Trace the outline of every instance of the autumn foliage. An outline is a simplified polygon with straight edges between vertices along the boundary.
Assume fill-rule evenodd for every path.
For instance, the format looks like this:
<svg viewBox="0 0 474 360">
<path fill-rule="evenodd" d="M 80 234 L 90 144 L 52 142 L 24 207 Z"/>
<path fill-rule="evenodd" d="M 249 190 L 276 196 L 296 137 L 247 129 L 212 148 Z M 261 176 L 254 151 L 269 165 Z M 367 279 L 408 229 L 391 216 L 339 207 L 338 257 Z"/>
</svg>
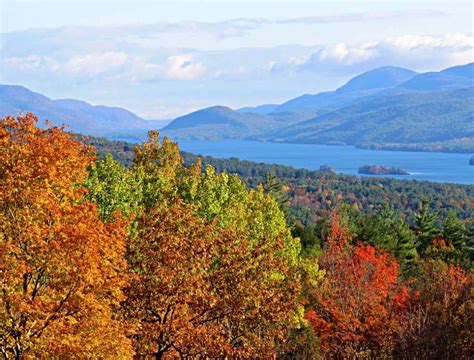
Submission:
<svg viewBox="0 0 474 360">
<path fill-rule="evenodd" d="M 396 353 L 399 358 L 413 359 L 418 358 L 470 359 L 474 348 L 474 306 L 472 277 L 458 266 L 446 263 L 441 260 L 430 260 L 425 263 L 414 291 L 415 295 L 403 318 L 397 346 Z"/>
<path fill-rule="evenodd" d="M 323 219 L 321 239 L 313 226 L 299 230 L 304 250 L 281 209 L 288 205 L 285 187 L 270 175 L 266 184 L 249 189 L 238 176 L 220 172 L 199 162 L 185 167 L 177 145 L 166 138 L 160 141 L 158 132 L 150 132 L 148 141 L 135 148 L 135 160 L 128 169 L 109 156 L 97 160 L 93 148 L 87 147 L 60 127 L 38 128 L 32 113 L 16 118 L 8 117 L 0 121 L 0 352 L 4 358 L 157 359 L 307 359 L 334 358 L 467 359 L 472 353 L 473 296 L 472 275 L 467 269 L 471 263 L 472 244 L 467 226 L 451 215 L 442 232 L 437 230 L 435 217 L 426 206 L 416 216 L 416 239 L 406 224 L 384 211 L 367 220 L 371 223 L 356 238 L 352 228 L 337 215 Z"/>
<path fill-rule="evenodd" d="M 245 357 L 275 353 L 283 344 L 287 330 L 291 326 L 290 317 L 293 303 L 289 297 L 291 293 L 284 290 L 284 278 L 291 278 L 288 266 L 282 258 L 269 256 L 272 248 L 253 245 L 251 239 L 243 233 L 220 228 L 213 222 L 204 221 L 193 214 L 194 208 L 177 203 L 160 207 L 140 220 L 139 231 L 130 244 L 130 265 L 138 276 L 127 290 L 127 300 L 124 307 L 128 317 L 139 320 L 138 333 L 133 337 L 137 353 L 143 356 L 168 357 Z"/>
<path fill-rule="evenodd" d="M 368 356 L 389 352 L 394 343 L 394 335 L 399 325 L 397 320 L 409 301 L 407 289 L 398 283 L 398 265 L 392 256 L 369 245 L 359 244 L 351 245 L 347 228 L 340 227 L 338 216 L 333 219 L 325 250 L 320 259 L 320 267 L 325 271 L 325 275 L 316 288 L 309 294 L 310 309 L 305 314 L 314 332 L 321 340 L 321 350 L 326 356 L 340 358 L 350 358 Z"/>
<path fill-rule="evenodd" d="M 54 127 L 44 130 L 36 128 L 34 116 L 30 114 L 16 119 L 9 117 L 2 120 L 0 126 L 0 348 L 4 357 L 65 357 L 73 355 L 84 358 L 97 357 L 119 358 L 132 353 L 130 342 L 126 336 L 124 324 L 118 317 L 115 311 L 123 298 L 121 289 L 127 283 L 126 263 L 123 257 L 125 246 L 124 221 L 119 219 L 113 224 L 106 224 L 99 220 L 96 205 L 81 200 L 85 190 L 78 185 L 87 175 L 86 167 L 93 162 L 92 150 L 74 141 L 61 129 Z"/>
<path fill-rule="evenodd" d="M 287 347 L 288 330 L 296 323 L 293 318 L 299 287 L 297 265 L 297 248 L 291 248 L 297 243 L 290 235 L 279 207 L 273 198 L 264 195 L 262 190 L 249 191 L 238 177 L 215 173 L 211 167 L 201 173 L 199 164 L 189 168 L 184 167 L 176 145 L 165 138 L 161 145 L 156 134 L 151 134 L 149 141 L 136 148 L 136 160 L 129 172 L 138 178 L 135 191 L 144 195 L 136 213 L 135 230 L 130 236 L 127 256 L 131 270 L 135 277 L 126 289 L 127 299 L 124 303 L 124 313 L 128 319 L 137 323 L 137 332 L 132 336 L 138 356 L 152 356 L 156 358 L 235 357 L 262 357 L 282 351 Z"/>
</svg>

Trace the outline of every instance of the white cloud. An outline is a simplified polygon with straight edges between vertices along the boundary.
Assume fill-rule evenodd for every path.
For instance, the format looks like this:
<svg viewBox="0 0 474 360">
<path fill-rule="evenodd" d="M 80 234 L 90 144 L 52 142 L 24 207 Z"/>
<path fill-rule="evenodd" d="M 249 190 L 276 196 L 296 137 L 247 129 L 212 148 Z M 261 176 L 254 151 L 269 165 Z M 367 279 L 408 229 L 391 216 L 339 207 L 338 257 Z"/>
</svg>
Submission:
<svg viewBox="0 0 474 360">
<path fill-rule="evenodd" d="M 167 47 L 161 41 L 161 36 L 143 36 L 144 32 L 134 33 L 133 26 L 118 32 L 97 30 L 80 35 L 70 29 L 63 31 L 32 31 L 10 37 L 4 43 L 5 50 L 0 58 L 1 76 L 3 82 L 22 84 L 50 96 L 83 98 L 92 102 L 99 103 L 105 99 L 111 104 L 120 104 L 127 99 L 136 111 L 159 116 L 182 113 L 195 106 L 219 104 L 234 104 L 241 106 L 253 103 L 283 101 L 303 93 L 314 93 L 325 90 L 332 90 L 358 73 L 384 65 L 400 66 L 419 71 L 437 70 L 474 61 L 474 36 L 470 34 L 422 35 L 408 35 L 388 37 L 357 43 L 349 41 L 310 46 L 294 45 L 267 47 L 255 47 L 203 50 L 175 46 L 179 41 Z M 161 106 L 169 106 L 170 112 L 153 106 L 160 98 Z M 197 105 L 183 105 L 183 98 L 195 100 Z M 180 30 L 185 31 L 193 27 L 188 23 L 189 28 L 184 26 Z M 247 26 L 246 20 L 241 20 L 240 26 Z"/>
<path fill-rule="evenodd" d="M 205 73 L 205 66 L 200 62 L 195 61 L 191 55 L 176 55 L 168 57 L 167 61 L 167 65 L 166 74 L 169 79 L 186 80 L 190 80 L 198 78 Z"/>
<path fill-rule="evenodd" d="M 112 70 L 125 64 L 128 59 L 128 55 L 123 52 L 106 52 L 104 53 L 93 53 L 82 56 L 77 56 L 69 59 L 63 68 L 67 73 L 78 75 L 85 75 L 94 76 Z"/>
<path fill-rule="evenodd" d="M 5 65 L 16 69 L 22 71 L 35 71 L 39 70 L 56 71 L 59 67 L 59 63 L 53 59 L 49 57 L 37 55 L 31 54 L 33 55 L 29 55 L 21 57 L 9 57 L 4 60 Z"/>
<path fill-rule="evenodd" d="M 452 49 L 450 50 L 474 49 L 474 36 L 463 34 L 447 34 L 447 35 L 435 37 L 436 36 L 411 35 L 407 35 L 389 38 L 382 42 L 402 51 L 422 50 L 439 49 Z"/>
<path fill-rule="evenodd" d="M 366 61 L 374 56 L 374 46 L 370 43 L 362 45 L 358 47 L 352 47 L 345 43 L 340 43 L 336 44 L 327 46 L 320 51 L 319 55 L 319 59 L 323 61 L 335 61 L 341 64 L 348 65 L 359 62 Z"/>
<path fill-rule="evenodd" d="M 379 20 L 394 19 L 403 17 L 432 16 L 442 16 L 446 15 L 445 12 L 426 9 L 414 10 L 394 11 L 370 11 L 358 13 L 346 13 L 331 15 L 324 15 L 292 18 L 282 19 L 274 21 L 274 23 L 281 24 L 293 23 L 300 24 L 336 23 L 358 22 L 381 21 Z"/>
<path fill-rule="evenodd" d="M 447 34 L 442 36 L 407 35 L 387 38 L 382 40 L 365 42 L 357 44 L 342 43 L 330 44 L 321 47 L 317 50 L 302 63 L 296 63 L 291 59 L 283 63 L 277 63 L 272 66 L 272 71 L 306 71 L 340 73 L 352 73 L 366 70 L 380 66 L 390 65 L 406 67 L 421 71 L 433 70 L 474 61 L 474 36 L 465 34 Z"/>
</svg>

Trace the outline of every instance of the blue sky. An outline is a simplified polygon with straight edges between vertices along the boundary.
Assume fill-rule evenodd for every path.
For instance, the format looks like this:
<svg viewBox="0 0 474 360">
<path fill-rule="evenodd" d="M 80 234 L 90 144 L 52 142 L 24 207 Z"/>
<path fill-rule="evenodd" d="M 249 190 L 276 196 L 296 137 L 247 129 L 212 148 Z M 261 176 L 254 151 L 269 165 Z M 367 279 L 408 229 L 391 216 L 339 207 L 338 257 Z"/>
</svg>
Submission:
<svg viewBox="0 0 474 360">
<path fill-rule="evenodd" d="M 437 70 L 448 66 L 474 61 L 473 6 L 470 1 L 241 1 L 97 1 L 37 0 L 21 1 L 3 0 L 0 7 L 2 36 L 0 66 L 0 82 L 23 85 L 53 98 L 78 98 L 96 104 L 123 106 L 147 118 L 170 118 L 206 106 L 218 104 L 234 107 L 279 102 L 302 94 L 334 89 L 356 74 L 383 65 L 403 66 L 419 71 Z"/>
</svg>

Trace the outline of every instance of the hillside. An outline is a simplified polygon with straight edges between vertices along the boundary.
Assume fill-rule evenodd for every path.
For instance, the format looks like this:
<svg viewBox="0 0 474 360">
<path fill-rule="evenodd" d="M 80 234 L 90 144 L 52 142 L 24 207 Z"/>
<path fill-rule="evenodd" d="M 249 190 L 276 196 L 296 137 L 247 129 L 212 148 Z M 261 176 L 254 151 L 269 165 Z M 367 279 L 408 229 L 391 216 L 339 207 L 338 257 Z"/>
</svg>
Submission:
<svg viewBox="0 0 474 360">
<path fill-rule="evenodd" d="M 287 128 L 279 132 L 271 139 L 275 141 L 306 143 L 340 143 L 354 145 L 377 142 L 397 143 L 432 142 L 467 137 L 474 137 L 474 123 L 472 115 L 474 110 L 474 88 L 432 93 L 411 93 L 384 97 L 360 102 L 314 118 Z"/>
<path fill-rule="evenodd" d="M 54 100 L 21 86 L 9 85 L 0 85 L 0 117 L 11 115 L 17 115 L 21 112 L 33 112 L 42 120 L 47 119 L 56 125 L 66 124 L 70 130 L 95 135 L 104 135 L 140 133 L 145 134 L 147 130 L 157 125 L 157 122 L 148 122 L 129 111 L 122 108 L 102 106 L 94 106 L 86 102 L 72 99 L 66 99 Z"/>
<path fill-rule="evenodd" d="M 453 210 L 462 218 L 469 218 L 474 216 L 474 185 L 465 185 L 429 182 L 425 181 L 403 180 L 386 177 L 359 177 L 328 172 L 304 169 L 299 169 L 289 166 L 261 163 L 236 159 L 223 159 L 182 152 L 183 162 L 188 166 L 196 163 L 198 157 L 202 159 L 203 165 L 211 165 L 219 172 L 225 172 L 238 175 L 246 181 L 247 185 L 254 188 L 266 181 L 267 174 L 272 173 L 283 183 L 291 187 L 290 198 L 291 207 L 295 213 L 299 213 L 303 222 L 312 217 L 317 217 L 335 208 L 340 204 L 344 202 L 357 205 L 360 210 L 366 213 L 373 211 L 373 209 L 386 203 L 412 220 L 413 212 L 417 208 L 418 200 L 425 196 L 431 198 L 434 204 L 443 204 L 438 208 L 442 214 L 447 215 L 449 211 Z M 129 167 L 133 161 L 135 144 L 119 141 L 109 141 L 102 138 L 92 137 L 85 139 L 86 143 L 95 147 L 101 156 L 110 153 L 116 160 Z"/>
<path fill-rule="evenodd" d="M 94 106 L 85 102 L 71 99 L 54 100 L 20 86 L 0 85 L 0 117 L 30 111 L 57 125 L 65 124 L 73 131 L 98 136 L 143 138 L 148 130 L 163 128 L 162 133 L 174 138 L 218 140 L 223 139 L 245 139 L 324 144 L 352 144 L 365 147 L 396 149 L 405 149 L 470 152 L 474 150 L 473 114 L 474 63 L 446 68 L 438 72 L 419 73 L 406 69 L 387 66 L 371 70 L 356 76 L 334 91 L 302 95 L 281 104 L 266 104 L 254 107 L 246 107 L 236 110 L 223 106 L 208 107 L 177 118 L 171 122 L 147 121 L 122 108 Z"/>
<path fill-rule="evenodd" d="M 367 96 L 373 96 L 383 90 L 394 87 L 408 80 L 416 75 L 416 72 L 403 68 L 386 66 L 374 69 L 356 76 L 335 91 L 323 92 L 316 94 L 307 94 L 300 96 L 278 105 L 255 107 L 255 112 L 260 112 L 263 110 L 268 109 L 267 113 L 284 111 L 289 112 L 314 111 L 331 110 L 347 104 L 356 99 Z M 245 108 L 245 112 L 250 112 L 252 108 Z"/>
<path fill-rule="evenodd" d="M 474 63 L 444 69 L 439 72 L 417 73 L 411 70 L 395 67 L 382 67 L 358 75 L 336 90 L 313 95 L 307 94 L 290 100 L 279 105 L 271 104 L 242 108 L 236 111 L 223 107 L 213 107 L 197 111 L 177 119 L 164 129 L 166 135 L 198 139 L 214 139 L 239 138 L 301 143 L 336 144 L 348 144 L 383 149 L 386 143 L 389 149 L 414 149 L 424 151 L 471 151 L 474 146 L 473 111 Z"/>
<path fill-rule="evenodd" d="M 463 77 L 471 79 L 471 82 L 474 78 L 474 63 L 470 63 L 468 64 L 451 67 L 441 71 L 441 73 L 445 73 L 451 75 Z"/>
<path fill-rule="evenodd" d="M 406 82 L 418 74 L 414 71 L 398 67 L 385 66 L 364 73 L 353 78 L 335 92 L 342 93 L 369 90 L 390 88 Z"/>
<path fill-rule="evenodd" d="M 162 133 L 166 135 L 174 137 L 198 139 L 220 139 L 243 138 L 258 138 L 268 133 L 285 127 L 311 117 L 312 114 L 281 113 L 263 114 L 248 113 L 236 111 L 224 106 L 216 106 L 197 111 L 181 117 L 177 118 L 163 129 Z"/>
<path fill-rule="evenodd" d="M 426 73 L 420 74 L 400 85 L 400 88 L 416 91 L 435 91 L 444 90 L 455 89 L 473 86 L 473 80 L 468 78 L 454 75 L 450 75 L 449 73 L 439 72 L 430 72 Z"/>
</svg>

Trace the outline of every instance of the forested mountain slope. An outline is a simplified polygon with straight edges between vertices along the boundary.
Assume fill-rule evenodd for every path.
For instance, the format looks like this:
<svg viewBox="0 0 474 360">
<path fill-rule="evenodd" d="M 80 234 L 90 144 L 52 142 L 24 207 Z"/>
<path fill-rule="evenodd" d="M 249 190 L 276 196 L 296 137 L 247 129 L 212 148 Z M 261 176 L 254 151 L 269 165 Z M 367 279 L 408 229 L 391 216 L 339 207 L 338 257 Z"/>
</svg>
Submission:
<svg viewBox="0 0 474 360">
<path fill-rule="evenodd" d="M 473 63 L 445 69 L 439 72 L 417 73 L 407 69 L 392 67 L 382 67 L 358 75 L 336 90 L 313 95 L 308 94 L 297 97 L 279 105 L 271 104 L 237 110 L 221 107 L 203 109 L 176 119 L 165 130 L 166 134 L 177 137 L 207 139 L 239 138 L 304 143 L 333 144 L 353 144 L 361 146 L 383 146 L 388 143 L 393 148 L 403 148 L 403 144 L 421 150 L 440 149 L 446 151 L 469 151 L 474 148 L 474 139 L 472 122 L 474 78 L 473 73 Z"/>
<path fill-rule="evenodd" d="M 67 99 L 53 100 L 45 96 L 30 90 L 22 86 L 10 85 L 0 85 L 0 117 L 11 115 L 17 115 L 21 112 L 25 113 L 32 112 L 39 116 L 44 126 L 44 120 L 48 120 L 57 125 L 65 124 L 70 129 L 76 132 L 80 132 L 95 135 L 106 135 L 140 132 L 145 135 L 147 130 L 156 126 L 155 122 L 148 122 L 129 111 L 122 108 L 102 106 L 94 106 L 86 102 L 72 99 Z"/>
<path fill-rule="evenodd" d="M 431 142 L 467 137 L 474 137 L 474 87 L 442 92 L 420 93 L 412 93 L 383 97 L 354 104 L 300 123 L 282 130 L 274 136 L 273 140 L 304 143 L 317 143 L 322 144 L 329 143 L 358 144 L 378 142 L 416 143 Z"/>
<path fill-rule="evenodd" d="M 235 111 L 230 108 L 222 106 L 216 106 L 197 111 L 178 118 L 169 124 L 162 130 L 163 134 L 175 137 L 198 139 L 211 139 L 252 138 L 264 137 L 270 132 L 276 131 L 287 126 L 312 117 L 315 113 L 289 113 L 281 112 L 269 114 L 260 114 Z"/>
</svg>

